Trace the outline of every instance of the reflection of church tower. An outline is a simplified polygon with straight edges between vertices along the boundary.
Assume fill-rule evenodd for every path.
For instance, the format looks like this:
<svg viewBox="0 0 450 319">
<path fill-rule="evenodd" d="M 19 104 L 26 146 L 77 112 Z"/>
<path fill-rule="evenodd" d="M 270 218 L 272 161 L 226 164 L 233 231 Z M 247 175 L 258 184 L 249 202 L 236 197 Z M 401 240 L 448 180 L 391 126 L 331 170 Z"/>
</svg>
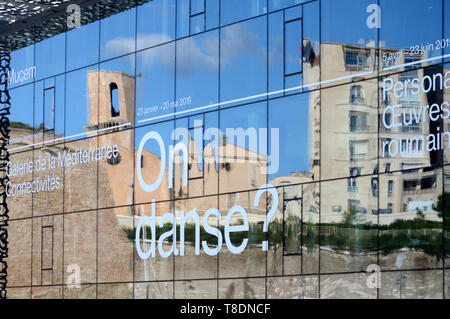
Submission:
<svg viewBox="0 0 450 319">
<path fill-rule="evenodd" d="M 89 121 L 91 129 L 98 121 L 98 129 L 101 129 L 127 123 L 134 124 L 134 93 L 135 81 L 134 77 L 126 73 L 103 70 L 94 70 L 88 72 L 88 84 L 90 100 L 90 116 Z M 100 86 L 97 92 L 98 85 Z"/>
<path fill-rule="evenodd" d="M 88 71 L 88 83 L 90 103 L 89 126 L 86 130 L 99 130 L 98 144 L 96 139 L 92 139 L 91 144 L 91 148 L 99 147 L 99 148 L 117 145 L 119 146 L 119 154 L 118 158 L 113 158 L 105 162 L 99 162 L 99 190 L 98 199 L 104 201 L 103 206 L 110 207 L 132 202 L 132 188 L 133 181 L 132 176 L 133 168 L 134 146 L 134 132 L 130 129 L 134 122 L 134 98 L 135 80 L 133 76 L 125 73 L 103 70 Z"/>
</svg>

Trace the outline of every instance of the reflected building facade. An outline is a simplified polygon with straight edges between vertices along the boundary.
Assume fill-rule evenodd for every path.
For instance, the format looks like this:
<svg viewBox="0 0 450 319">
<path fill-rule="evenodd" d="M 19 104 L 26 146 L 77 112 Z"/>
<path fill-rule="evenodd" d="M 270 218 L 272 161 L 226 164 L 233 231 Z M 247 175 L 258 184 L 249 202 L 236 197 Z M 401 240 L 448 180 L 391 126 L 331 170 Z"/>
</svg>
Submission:
<svg viewBox="0 0 450 319">
<path fill-rule="evenodd" d="M 448 266 L 450 185 L 448 135 L 443 135 L 443 146 L 428 150 L 426 137 L 450 131 L 443 106 L 448 105 L 450 27 L 446 22 L 450 7 L 444 0 L 396 1 L 380 0 L 381 29 L 367 24 L 369 0 L 248 0 L 175 0 L 125 1 L 93 1 L 81 8 L 81 27 L 69 29 L 60 25 L 68 16 L 57 16 L 17 31 L 4 47 L 11 52 L 14 75 L 9 87 L 12 100 L 10 162 L 8 298 L 351 298 L 448 298 L 450 283 Z M 200 239 L 217 254 L 196 253 L 196 219 L 182 220 L 188 212 L 196 211 L 201 222 L 212 207 L 219 213 L 205 220 L 224 236 L 228 212 L 240 205 L 248 217 L 248 231 L 235 233 L 230 240 L 236 247 L 246 239 L 246 248 L 237 255 L 217 237 L 201 228 Z M 436 74 L 442 74 L 442 85 L 415 94 L 412 80 L 436 79 Z M 136 228 L 141 220 L 151 217 L 154 206 L 157 232 L 145 226 L 136 241 Z M 408 7 L 408 16 L 419 15 L 427 26 L 401 20 L 401 5 Z M 156 242 L 156 256 L 141 260 L 135 242 L 147 250 Z M 155 237 L 175 227 L 177 232 L 159 245 Z M 373 266 L 380 274 L 375 286 L 367 283 Z M 436 121 L 422 108 L 440 105 Z M 140 145 L 150 131 L 161 137 L 160 146 L 155 139 Z M 278 201 L 269 192 L 257 195 L 261 186 L 276 190 Z M 149 191 L 141 183 L 159 180 L 159 186 Z M 241 215 L 233 215 L 231 225 L 246 224 Z M 273 206 L 277 207 L 264 232 L 264 224 Z M 412 31 L 403 35 L 393 21 Z M 402 82 L 402 95 L 393 86 Z M 30 76 L 16 76 L 31 68 Z M 263 241 L 268 241 L 268 251 L 263 251 Z M 171 252 L 165 259 L 160 252 Z M 183 226 L 184 245 L 180 238 Z"/>
</svg>

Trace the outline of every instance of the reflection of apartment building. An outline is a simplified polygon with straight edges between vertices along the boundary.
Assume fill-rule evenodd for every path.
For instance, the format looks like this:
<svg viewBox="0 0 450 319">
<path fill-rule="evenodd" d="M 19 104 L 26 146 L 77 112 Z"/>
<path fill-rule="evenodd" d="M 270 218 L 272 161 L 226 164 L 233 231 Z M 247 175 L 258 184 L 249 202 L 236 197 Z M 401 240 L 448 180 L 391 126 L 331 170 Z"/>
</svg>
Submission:
<svg viewBox="0 0 450 319">
<path fill-rule="evenodd" d="M 322 198 L 322 213 L 332 220 L 340 220 L 344 212 L 354 208 L 363 220 L 376 220 L 376 214 L 409 214 L 413 219 L 418 209 L 436 217 L 433 207 L 437 200 L 438 186 L 441 182 L 439 171 L 427 170 L 431 165 L 440 164 L 438 152 L 415 152 L 391 157 L 385 148 L 384 152 L 387 156 L 383 157 L 382 143 L 392 138 L 403 142 L 402 148 L 406 149 L 411 138 L 418 135 L 427 135 L 431 132 L 436 132 L 436 125 L 429 120 L 418 123 L 409 117 L 409 109 L 436 103 L 435 96 L 422 93 L 416 96 L 410 93 L 411 88 L 407 88 L 408 93 L 399 99 L 389 94 L 383 100 L 382 82 L 375 78 L 383 52 L 377 57 L 377 50 L 372 48 L 331 43 L 322 43 L 322 76 L 324 80 L 356 75 L 349 84 L 327 88 L 322 91 L 322 130 L 321 179 L 330 179 L 347 177 L 346 181 L 325 182 L 335 195 L 331 198 Z M 386 128 L 383 124 L 383 113 L 385 106 L 403 104 L 396 112 L 407 115 L 403 120 L 411 125 L 392 128 Z M 416 77 L 420 79 L 430 73 L 439 72 L 432 68 L 425 70 L 408 65 L 405 72 L 389 75 L 394 81 L 405 81 Z M 425 56 L 408 57 L 404 55 L 397 58 L 396 65 L 412 62 Z M 387 113 L 385 121 L 391 121 L 392 115 Z M 376 173 L 386 173 L 377 178 Z M 404 71 L 398 69 L 392 72 Z M 408 171 L 394 173 L 401 170 Z M 367 77 L 372 78 L 363 81 Z"/>
</svg>

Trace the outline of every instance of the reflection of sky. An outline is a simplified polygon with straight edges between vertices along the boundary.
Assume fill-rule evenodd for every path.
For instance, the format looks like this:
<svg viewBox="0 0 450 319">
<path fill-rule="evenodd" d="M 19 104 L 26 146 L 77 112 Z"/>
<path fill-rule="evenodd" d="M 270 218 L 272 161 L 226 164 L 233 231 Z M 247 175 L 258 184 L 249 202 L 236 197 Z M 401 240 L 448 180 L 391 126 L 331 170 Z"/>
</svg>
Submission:
<svg viewBox="0 0 450 319">
<path fill-rule="evenodd" d="M 155 0 L 138 7 L 138 25 L 137 46 L 138 50 L 165 42 L 169 41 L 175 38 L 175 14 L 176 0 Z M 149 37 L 148 35 L 154 35 Z"/>
<path fill-rule="evenodd" d="M 101 41 L 100 46 L 100 59 L 104 60 L 130 53 L 135 51 L 135 40 L 136 26 L 135 24 L 136 8 L 134 8 L 101 20 L 100 32 L 100 37 Z"/>
<path fill-rule="evenodd" d="M 112 58 L 134 51 L 135 45 L 135 32 L 134 17 L 137 11 L 138 19 L 137 32 L 138 48 L 148 47 L 172 40 L 175 36 L 175 0 L 166 1 L 158 0 L 110 17 L 99 22 L 92 23 L 67 33 L 67 70 L 77 68 L 90 64 L 94 66 L 67 73 L 66 108 L 66 136 L 82 133 L 88 124 L 90 103 L 87 87 L 87 71 L 97 67 L 100 42 L 100 60 Z M 175 80 L 175 43 L 159 46 L 137 53 L 137 62 L 136 103 L 137 107 L 147 107 L 161 104 L 165 101 L 173 101 L 175 91 L 177 98 L 192 97 L 192 103 L 181 110 L 217 103 L 219 90 L 219 30 L 215 30 L 181 40 L 177 44 L 177 71 Z M 227 27 L 221 30 L 221 101 L 245 97 L 266 92 L 267 88 L 267 19 L 263 17 Z M 44 41 L 36 46 L 38 71 L 38 77 L 49 76 L 64 71 L 64 34 Z M 267 127 L 266 105 L 263 103 L 225 111 L 221 115 L 221 125 L 224 132 L 227 127 L 234 128 Z M 100 69 L 119 71 L 134 75 L 134 54 L 100 64 Z M 143 135 L 151 129 L 158 131 L 169 146 L 172 142 L 169 137 L 174 125 L 170 122 L 136 130 L 136 142 L 140 141 Z M 250 16 L 267 11 L 259 5 L 242 14 Z M 299 2 L 295 0 L 281 3 L 270 0 L 270 8 L 286 6 Z M 146 148 L 155 154 L 160 155 L 155 143 L 150 141 Z M 224 4 L 223 18 L 228 15 L 226 10 L 233 8 L 236 19 L 236 11 L 231 2 Z M 299 170 L 293 166 L 298 164 L 293 161 L 285 167 L 287 172 Z M 158 111 L 155 115 L 170 113 L 174 110 Z M 277 123 L 277 114 L 273 114 L 273 121 Z M 278 41 L 274 50 L 283 43 Z M 248 4 L 238 1 L 239 6 Z M 248 143 L 240 147 L 249 148 Z M 140 119 L 150 117 L 146 114 Z M 302 145 L 298 150 L 305 149 Z M 99 42 L 99 29 L 101 33 Z M 58 99 L 57 103 L 63 103 Z"/>
<path fill-rule="evenodd" d="M 267 62 L 267 20 L 263 17 L 226 27 L 221 30 L 221 72 L 220 95 L 221 101 L 225 101 L 263 93 L 267 91 L 267 70 L 266 66 Z"/>
<path fill-rule="evenodd" d="M 13 69 L 16 73 L 34 66 L 34 46 L 30 46 L 17 50 L 11 53 L 11 72 Z M 12 83 L 9 87 L 11 88 L 17 86 L 32 82 L 33 78 L 30 77 L 28 80 L 16 83 Z"/>
<path fill-rule="evenodd" d="M 380 0 L 382 11 L 382 27 L 380 31 L 380 40 L 385 42 L 385 47 L 390 48 L 408 48 L 413 45 L 419 44 L 433 43 L 437 40 L 442 38 L 442 0 Z M 433 53 L 433 55 L 441 55 L 440 51 Z"/>
<path fill-rule="evenodd" d="M 11 100 L 11 106 L 12 104 L 10 120 L 12 122 L 18 122 L 33 126 L 33 83 L 22 87 L 10 90 Z"/>
<path fill-rule="evenodd" d="M 188 106 L 180 107 L 180 111 L 195 107 L 200 107 L 206 105 L 217 103 L 218 99 L 219 60 L 218 51 L 219 46 L 218 37 L 218 31 L 214 30 L 206 33 L 180 40 L 177 44 L 177 65 L 176 82 L 177 98 L 192 97 L 192 104 Z"/>
<path fill-rule="evenodd" d="M 98 21 L 67 32 L 67 71 L 93 64 L 98 63 L 99 53 L 99 23 Z"/>
<path fill-rule="evenodd" d="M 310 119 L 310 94 L 303 94 L 269 101 L 269 129 L 279 128 L 279 171 L 275 174 L 269 176 L 269 180 L 278 176 L 286 176 L 294 172 L 309 172 L 311 167 L 310 158 L 311 160 L 310 134 L 311 130 Z M 273 153 L 271 140 L 269 140 L 269 154 L 273 157 Z"/>
<path fill-rule="evenodd" d="M 177 98 L 192 96 L 192 104 L 181 110 L 217 103 L 219 87 L 219 55 L 218 30 L 179 40 L 177 44 L 177 65 L 175 77 L 175 47 L 173 43 L 160 45 L 175 38 L 175 0 L 155 0 L 144 5 L 68 32 L 65 42 L 64 33 L 13 53 L 13 68 L 17 71 L 36 64 L 38 78 L 50 76 L 64 71 L 64 48 L 67 44 L 67 70 L 98 62 L 99 44 L 99 24 L 101 32 L 100 46 L 102 59 L 115 57 L 133 51 L 135 46 L 135 31 L 134 16 L 138 15 L 137 34 L 137 45 L 139 49 L 154 45 L 159 46 L 137 53 L 136 106 L 149 107 L 174 100 L 174 93 Z M 271 76 L 276 73 L 276 60 L 282 59 L 282 54 L 276 50 L 282 40 L 280 36 L 267 37 L 267 19 L 262 17 L 225 27 L 221 31 L 220 54 L 221 58 L 220 91 L 221 102 L 267 91 L 267 59 Z M 385 47 L 407 47 L 441 38 L 441 0 L 380 0 L 382 11 L 382 28 L 379 36 Z M 377 38 L 377 30 L 366 28 L 366 20 L 369 14 L 365 10 L 372 0 L 322 0 L 322 40 L 327 41 L 360 44 Z M 81 133 L 87 123 L 89 100 L 87 93 L 87 68 L 67 74 L 66 136 Z M 225 24 L 241 17 L 250 17 L 267 11 L 266 1 L 247 2 L 232 0 L 222 2 L 221 23 Z M 309 160 L 299 156 L 308 149 L 307 141 L 302 141 L 297 150 L 292 149 L 292 161 L 287 154 L 280 172 L 287 173 L 298 170 L 308 170 Z M 134 54 L 100 65 L 102 69 L 134 73 Z M 303 2 L 302 0 L 268 0 L 268 9 L 272 10 Z M 275 26 L 277 22 L 283 27 L 282 12 L 269 17 L 269 32 L 281 33 L 282 29 Z M 313 34 L 312 38 L 318 38 L 316 27 L 312 28 L 308 20 L 311 12 L 304 9 L 304 34 Z M 31 113 L 13 112 L 12 118 L 32 124 Z M 274 123 L 291 119 L 271 111 Z M 170 109 L 139 117 L 141 119 L 174 112 Z M 233 127 L 248 126 L 241 117 L 236 117 Z M 18 104 L 27 105 L 26 98 L 16 93 L 15 98 Z M 300 114 L 291 118 L 304 122 L 309 117 Z M 273 84 L 269 78 L 269 87 L 278 89 L 280 83 Z M 444 18 L 447 31 L 450 23 Z M 179 12 L 186 11 L 180 4 Z M 445 10 L 449 11 L 450 6 L 446 3 Z M 36 49 L 36 61 L 32 58 Z M 178 24 L 179 29 L 187 24 Z"/>
<path fill-rule="evenodd" d="M 40 42 L 35 45 L 36 58 L 37 78 L 38 80 L 41 79 L 64 72 L 65 70 L 65 33 L 50 38 Z"/>
<path fill-rule="evenodd" d="M 90 107 L 90 98 L 88 93 L 87 76 L 88 70 L 96 70 L 97 66 L 92 68 L 88 68 L 68 73 L 66 76 L 67 85 L 66 90 L 66 130 L 65 135 L 69 136 L 85 132 L 84 131 L 84 127 L 88 124 L 88 119 Z"/>
<path fill-rule="evenodd" d="M 266 101 L 254 104 L 220 111 L 220 129 L 223 133 L 227 133 L 227 128 L 234 129 L 242 128 L 245 131 L 250 128 L 254 128 L 259 136 L 259 129 L 267 127 Z M 247 137 L 245 140 L 245 144 L 242 144 L 237 140 L 231 136 L 227 136 L 229 143 L 236 145 L 242 148 L 248 149 L 251 151 L 260 153 L 259 149 L 252 149 L 251 145 Z"/>
<path fill-rule="evenodd" d="M 413 45 L 430 43 L 442 38 L 442 0 L 380 0 L 381 14 L 381 19 L 380 40 L 383 47 L 390 48 L 409 48 Z M 370 4 L 377 2 L 372 0 L 322 0 L 322 41 L 365 45 L 370 40 L 377 41 L 377 29 L 369 29 L 366 23 L 370 14 L 365 11 Z M 433 51 L 433 55 L 439 55 L 442 53 Z"/>
<path fill-rule="evenodd" d="M 366 12 L 367 6 L 377 1 L 372 0 L 322 0 L 321 12 L 322 30 L 322 42 L 334 42 L 354 44 L 366 44 L 367 41 L 372 40 L 376 40 L 377 34 L 377 29 L 368 29 L 366 25 L 366 20 L 368 16 Z"/>
</svg>

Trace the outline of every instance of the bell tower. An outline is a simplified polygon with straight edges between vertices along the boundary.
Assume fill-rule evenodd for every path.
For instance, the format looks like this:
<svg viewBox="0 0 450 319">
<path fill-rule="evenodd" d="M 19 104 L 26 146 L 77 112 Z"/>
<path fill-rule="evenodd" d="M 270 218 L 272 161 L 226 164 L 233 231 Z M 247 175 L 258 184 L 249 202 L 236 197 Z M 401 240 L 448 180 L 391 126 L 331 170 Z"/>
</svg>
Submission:
<svg viewBox="0 0 450 319">
<path fill-rule="evenodd" d="M 132 75 L 120 72 L 104 70 L 88 71 L 89 96 L 91 108 L 89 116 L 89 126 L 86 130 L 98 132 L 88 135 L 92 137 L 99 136 L 91 140 L 91 148 L 100 148 L 117 145 L 119 146 L 119 157 L 99 162 L 98 197 L 103 206 L 110 207 L 117 206 L 132 202 L 133 190 L 134 129 L 130 129 L 134 126 L 134 101 L 135 79 Z"/>
</svg>

